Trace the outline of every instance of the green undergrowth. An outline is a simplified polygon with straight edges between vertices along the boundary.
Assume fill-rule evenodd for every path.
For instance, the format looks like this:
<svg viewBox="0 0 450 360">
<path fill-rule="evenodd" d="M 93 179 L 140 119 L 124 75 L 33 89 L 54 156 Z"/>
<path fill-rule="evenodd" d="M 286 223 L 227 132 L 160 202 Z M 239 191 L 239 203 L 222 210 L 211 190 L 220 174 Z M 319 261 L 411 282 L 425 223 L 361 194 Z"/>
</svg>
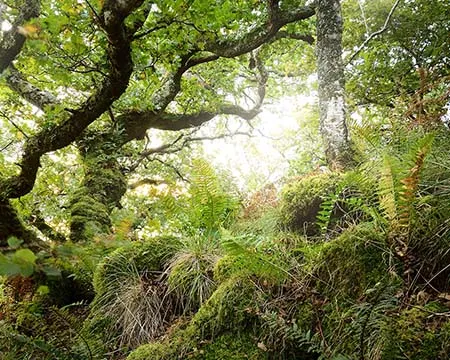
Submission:
<svg viewBox="0 0 450 360">
<path fill-rule="evenodd" d="M 221 352 L 221 346 L 214 340 L 227 332 L 242 333 L 245 339 L 252 331 L 252 324 L 256 322 L 255 310 L 259 303 L 263 302 L 264 295 L 249 277 L 240 278 L 235 277 L 223 282 L 192 318 L 186 327 L 176 330 L 166 339 L 161 342 L 141 346 L 129 355 L 128 360 L 154 359 L 158 360 L 187 358 L 192 355 L 199 359 L 205 358 L 215 352 Z M 245 356 L 246 349 L 230 348 L 228 354 L 235 354 L 232 356 Z M 207 345 L 205 350 L 199 350 L 203 345 Z"/>
</svg>

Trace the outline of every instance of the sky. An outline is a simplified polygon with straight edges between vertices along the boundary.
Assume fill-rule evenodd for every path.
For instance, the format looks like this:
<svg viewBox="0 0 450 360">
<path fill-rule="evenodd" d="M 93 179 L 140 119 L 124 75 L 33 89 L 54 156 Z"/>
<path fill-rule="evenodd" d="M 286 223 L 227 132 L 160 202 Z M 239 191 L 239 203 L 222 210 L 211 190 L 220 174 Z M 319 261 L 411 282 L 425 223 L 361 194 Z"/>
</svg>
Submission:
<svg viewBox="0 0 450 360">
<path fill-rule="evenodd" d="M 295 139 L 288 139 L 286 134 L 300 133 L 301 111 L 306 104 L 314 104 L 316 98 L 299 95 L 286 97 L 274 101 L 270 104 L 263 106 L 263 110 L 256 120 L 252 137 L 242 136 L 237 136 L 230 138 L 205 141 L 203 145 L 206 156 L 213 164 L 229 171 L 233 176 L 241 189 L 260 187 L 266 184 L 279 181 L 286 173 L 290 161 L 297 156 L 291 143 L 295 143 Z"/>
</svg>

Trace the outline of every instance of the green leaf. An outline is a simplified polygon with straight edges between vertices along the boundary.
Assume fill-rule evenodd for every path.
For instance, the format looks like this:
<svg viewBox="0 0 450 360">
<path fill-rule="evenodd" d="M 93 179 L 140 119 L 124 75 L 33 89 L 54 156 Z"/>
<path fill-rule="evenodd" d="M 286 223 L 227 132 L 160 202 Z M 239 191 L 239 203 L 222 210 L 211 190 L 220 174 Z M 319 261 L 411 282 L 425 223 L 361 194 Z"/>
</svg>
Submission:
<svg viewBox="0 0 450 360">
<path fill-rule="evenodd" d="M 50 266 L 44 266 L 42 269 L 47 276 L 50 277 L 60 277 L 61 275 L 61 271 L 58 269 L 54 267 Z"/>
<path fill-rule="evenodd" d="M 8 238 L 7 242 L 9 247 L 13 249 L 17 248 L 24 242 L 16 237 L 12 236 Z"/>
<path fill-rule="evenodd" d="M 27 249 L 19 249 L 21 250 L 17 250 L 14 255 L 14 260 L 18 259 L 28 263 L 35 264 L 37 257 L 31 250 Z"/>
<path fill-rule="evenodd" d="M 48 286 L 42 285 L 38 287 L 37 292 L 40 295 L 45 295 L 49 294 L 50 290 L 49 290 Z"/>
<path fill-rule="evenodd" d="M 12 261 L 11 260 L 11 259 L 2 254 L 0 254 L 0 275 L 12 276 L 15 275 L 20 274 L 21 272 L 20 266 Z"/>
</svg>

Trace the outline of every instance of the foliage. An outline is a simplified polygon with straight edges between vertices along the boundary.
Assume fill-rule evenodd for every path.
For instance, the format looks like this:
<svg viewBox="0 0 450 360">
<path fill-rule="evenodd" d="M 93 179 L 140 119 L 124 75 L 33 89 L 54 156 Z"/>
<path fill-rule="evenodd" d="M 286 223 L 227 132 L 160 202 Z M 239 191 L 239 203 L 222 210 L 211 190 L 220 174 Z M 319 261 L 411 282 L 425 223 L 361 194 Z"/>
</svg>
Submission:
<svg viewBox="0 0 450 360">
<path fill-rule="evenodd" d="M 444 359 L 450 357 L 449 295 L 450 261 L 450 185 L 449 134 L 443 115 L 448 109 L 448 2 L 443 0 L 414 0 L 398 3 L 385 30 L 368 38 L 384 24 L 395 0 L 345 1 L 344 7 L 347 84 L 356 165 L 351 171 L 332 173 L 325 169 L 316 111 L 308 104 L 299 116 L 297 129 L 284 136 L 297 138 L 296 146 L 284 140 L 282 154 L 291 163 L 290 176 L 280 194 L 279 182 L 267 184 L 244 200 L 234 184 L 235 165 L 230 173 L 217 169 L 195 143 L 215 136 L 197 128 L 219 115 L 236 116 L 242 120 L 221 119 L 213 128 L 220 137 L 253 129 L 265 95 L 275 98 L 306 88 L 310 96 L 315 94 L 313 47 L 294 40 L 308 39 L 315 28 L 314 9 L 302 1 L 97 1 L 85 2 L 41 0 L 41 10 L 23 15 L 37 0 L 7 0 L 1 4 L 0 61 L 0 339 L 1 359 L 163 359 L 332 359 L 337 360 Z M 21 41 L 11 48 L 5 41 L 11 36 Z M 298 105 L 313 102 L 297 96 Z M 367 40 L 355 57 L 351 53 Z"/>
</svg>

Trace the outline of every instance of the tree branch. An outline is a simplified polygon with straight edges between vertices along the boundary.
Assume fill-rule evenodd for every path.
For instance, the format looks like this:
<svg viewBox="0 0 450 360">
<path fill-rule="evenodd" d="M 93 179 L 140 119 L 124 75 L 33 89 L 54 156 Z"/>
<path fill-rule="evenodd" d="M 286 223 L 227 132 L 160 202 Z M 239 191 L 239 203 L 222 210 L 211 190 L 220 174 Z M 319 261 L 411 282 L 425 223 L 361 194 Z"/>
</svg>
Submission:
<svg viewBox="0 0 450 360">
<path fill-rule="evenodd" d="M 30 191 L 34 185 L 42 154 L 62 148 L 70 144 L 79 137 L 83 130 L 108 109 L 113 102 L 119 98 L 126 89 L 133 69 L 131 54 L 131 39 L 128 35 L 124 21 L 127 16 L 141 1 L 132 0 L 116 2 L 115 0 L 107 0 L 104 4 L 101 14 L 102 20 L 102 26 L 108 37 L 108 47 L 107 51 L 108 57 L 109 76 L 103 80 L 98 91 L 89 98 L 79 109 L 75 110 L 59 124 L 44 129 L 28 140 L 25 144 L 24 152 L 20 163 L 21 171 L 18 175 L 11 177 L 0 183 L 0 198 L 16 198 L 24 195 Z"/>
<path fill-rule="evenodd" d="M 153 148 L 143 151 L 133 165 L 132 165 L 125 171 L 130 172 L 135 171 L 142 163 L 146 159 L 150 161 L 160 160 L 156 158 L 150 158 L 151 155 L 164 155 L 178 153 L 190 143 L 197 142 L 206 141 L 210 141 L 232 137 L 237 136 L 245 136 L 249 137 L 253 136 L 249 133 L 236 130 L 238 131 L 212 136 L 200 136 L 196 137 L 186 136 L 183 134 L 178 137 L 175 141 Z M 177 147 L 173 147 L 183 139 L 185 139 Z"/>
<path fill-rule="evenodd" d="M 47 224 L 41 213 L 38 209 L 35 209 L 35 210 L 28 219 L 26 219 L 30 224 L 31 225 L 35 227 L 40 231 L 48 238 L 59 243 L 64 242 L 66 241 L 66 237 L 62 234 L 57 231 Z"/>
<path fill-rule="evenodd" d="M 366 39 L 349 58 L 346 64 L 347 65 L 353 61 L 355 57 L 359 54 L 370 41 L 377 36 L 380 35 L 385 32 L 388 28 L 388 26 L 393 15 L 395 11 L 401 0 L 396 0 L 396 1 L 393 5 L 388 15 L 382 28 L 377 31 L 376 31 L 369 35 Z"/>
<path fill-rule="evenodd" d="M 285 38 L 288 39 L 300 40 L 305 42 L 309 44 L 309 45 L 313 45 L 315 40 L 313 36 L 309 34 L 299 33 L 292 33 L 282 30 L 281 30 L 277 32 L 277 34 L 273 37 L 273 41 Z"/>
<path fill-rule="evenodd" d="M 205 49 L 213 53 L 222 57 L 233 57 L 238 56 L 256 49 L 273 38 L 284 25 L 306 19 L 313 16 L 315 13 L 315 5 L 302 6 L 294 11 L 281 11 L 278 6 L 278 1 L 270 1 L 268 10 L 269 14 L 268 20 L 263 24 L 257 27 L 240 39 L 224 39 L 215 43 L 207 45 Z"/>
<path fill-rule="evenodd" d="M 40 0 L 25 0 L 25 1 L 12 27 L 4 36 L 0 44 L 0 74 L 6 69 L 20 52 L 26 39 L 25 36 L 18 32 L 18 28 L 26 22 L 34 18 L 39 16 L 40 10 Z"/>
<path fill-rule="evenodd" d="M 287 24 L 306 19 L 315 15 L 315 7 L 312 5 L 301 7 L 293 11 L 281 11 L 278 5 L 278 1 L 269 1 L 268 8 L 268 20 L 262 25 L 257 27 L 242 37 L 237 39 L 232 37 L 224 39 L 215 39 L 207 42 L 202 49 L 194 49 L 182 58 L 181 64 L 175 72 L 169 76 L 159 92 L 152 97 L 151 103 L 156 105 L 155 112 L 162 112 L 175 97 L 181 89 L 181 78 L 186 71 L 195 66 L 204 63 L 216 60 L 220 57 L 232 58 L 238 56 L 251 52 L 270 40 L 274 38 L 281 28 Z M 304 39 L 302 34 L 302 41 Z"/>
<path fill-rule="evenodd" d="M 145 133 L 149 128 L 162 130 L 175 131 L 197 127 L 211 120 L 218 115 L 234 115 L 248 121 L 252 119 L 259 114 L 265 95 L 265 88 L 268 78 L 268 74 L 257 50 L 252 56 L 256 66 L 257 96 L 254 106 L 250 109 L 246 109 L 238 105 L 227 103 L 220 105 L 217 109 L 209 111 L 203 111 L 193 114 L 175 114 L 166 112 L 146 111 L 131 111 L 121 115 L 116 118 L 118 122 L 123 126 L 127 135 L 127 142 L 135 139 L 140 140 L 145 137 Z"/>
<path fill-rule="evenodd" d="M 6 77 L 7 82 L 10 88 L 16 92 L 27 101 L 42 110 L 44 110 L 46 106 L 53 106 L 58 104 L 58 101 L 54 95 L 46 91 L 40 89 L 26 80 L 22 73 L 18 70 L 11 64 L 8 69 L 8 73 Z"/>
</svg>

